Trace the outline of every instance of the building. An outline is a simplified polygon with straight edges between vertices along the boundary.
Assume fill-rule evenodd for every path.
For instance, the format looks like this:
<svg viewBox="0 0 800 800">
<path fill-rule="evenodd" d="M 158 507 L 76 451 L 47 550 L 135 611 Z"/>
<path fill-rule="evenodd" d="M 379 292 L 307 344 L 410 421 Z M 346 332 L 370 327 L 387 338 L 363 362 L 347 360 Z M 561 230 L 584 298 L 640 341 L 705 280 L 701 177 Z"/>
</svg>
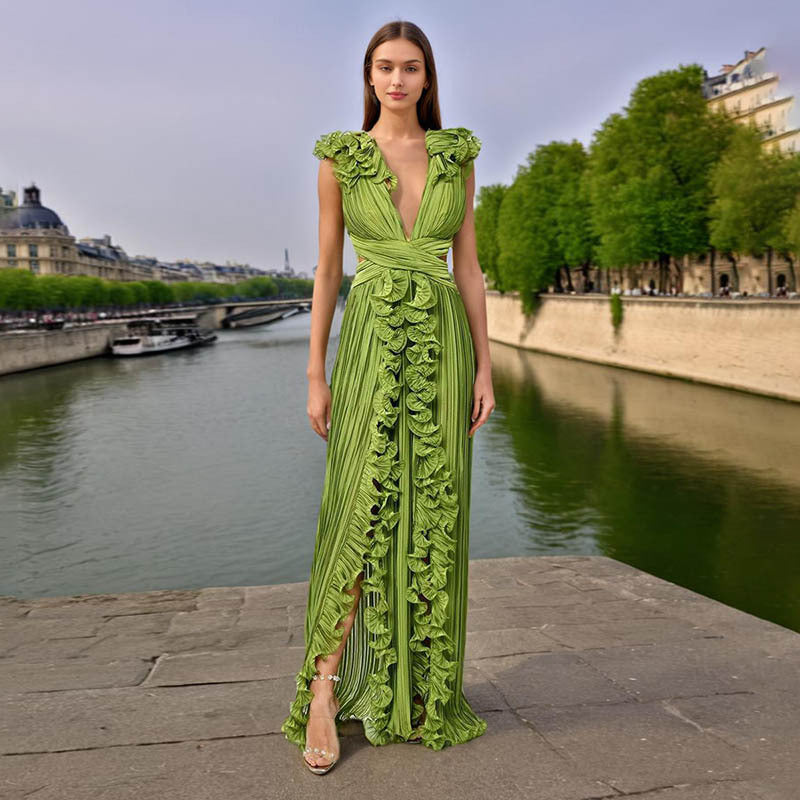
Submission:
<svg viewBox="0 0 800 800">
<path fill-rule="evenodd" d="M 119 281 L 133 281 L 156 280 L 168 283 L 187 281 L 203 281 L 221 283 L 236 283 L 248 278 L 268 274 L 249 265 L 229 262 L 224 266 L 206 262 L 199 263 L 184 259 L 171 264 L 148 256 L 129 257 L 121 246 L 112 243 L 110 236 L 76 239 L 55 211 L 42 205 L 40 189 L 33 184 L 24 188 L 23 204 L 18 206 L 15 192 L 0 190 L 0 268 L 23 268 L 40 275 L 84 275 Z"/>
<path fill-rule="evenodd" d="M 23 203 L 17 206 L 14 193 L 0 194 L 0 267 L 27 269 L 36 274 L 86 275 L 117 280 L 139 280 L 159 277 L 150 269 L 140 269 L 139 265 L 131 263 L 122 249 L 112 244 L 109 235 L 101 239 L 75 239 L 57 213 L 41 203 L 40 189 L 33 184 L 24 188 Z"/>
<path fill-rule="evenodd" d="M 24 188 L 24 200 L 22 205 L 17 205 L 15 192 L 0 193 L 0 267 L 24 268 L 38 274 L 48 274 L 67 271 L 67 266 L 75 262 L 77 254 L 74 238 L 56 212 L 42 205 L 40 201 L 40 190 L 34 185 Z"/>
<path fill-rule="evenodd" d="M 12 208 L 16 206 L 16 193 L 13 191 L 4 192 L 0 186 L 0 213 L 7 209 Z"/>
<path fill-rule="evenodd" d="M 800 152 L 800 110 L 793 94 L 780 91 L 778 74 L 768 67 L 765 47 L 755 51 L 745 51 L 744 57 L 734 64 L 725 64 L 718 75 L 709 77 L 707 73 L 703 86 L 703 92 L 711 109 L 727 112 L 739 123 L 755 125 L 762 133 L 764 146 L 791 152 Z"/>
</svg>

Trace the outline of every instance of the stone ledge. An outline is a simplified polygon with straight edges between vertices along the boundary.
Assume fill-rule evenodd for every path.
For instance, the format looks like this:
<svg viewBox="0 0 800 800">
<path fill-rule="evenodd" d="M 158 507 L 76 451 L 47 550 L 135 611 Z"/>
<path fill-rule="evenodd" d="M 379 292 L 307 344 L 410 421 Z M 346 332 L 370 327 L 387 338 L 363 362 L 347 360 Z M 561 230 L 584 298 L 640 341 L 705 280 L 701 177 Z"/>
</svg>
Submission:
<svg viewBox="0 0 800 800">
<path fill-rule="evenodd" d="M 489 728 L 481 738 L 437 752 L 421 747 L 371 747 L 356 721 L 342 727 L 342 760 L 322 784 L 302 766 L 299 750 L 280 733 L 303 651 L 303 621 L 308 583 L 22 600 L 0 597 L 0 797 L 5 798 L 157 798 L 311 798 L 345 791 L 372 798 L 379 783 L 390 792 L 408 792 L 417 800 L 445 798 L 580 800 L 631 796 L 647 800 L 795 800 L 800 779 L 800 635 L 604 556 L 539 556 L 470 560 L 470 602 L 463 691 Z"/>
</svg>

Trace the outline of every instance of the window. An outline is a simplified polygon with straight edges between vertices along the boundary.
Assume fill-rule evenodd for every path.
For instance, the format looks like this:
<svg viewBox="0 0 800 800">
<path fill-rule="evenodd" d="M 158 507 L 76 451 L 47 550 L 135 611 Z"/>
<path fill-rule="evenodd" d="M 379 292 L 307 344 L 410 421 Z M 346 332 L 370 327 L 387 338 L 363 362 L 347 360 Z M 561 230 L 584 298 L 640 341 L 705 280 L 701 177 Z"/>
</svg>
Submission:
<svg viewBox="0 0 800 800">
<path fill-rule="evenodd" d="M 14 258 L 17 256 L 16 250 L 16 244 L 7 244 L 7 255 L 9 259 Z"/>
<path fill-rule="evenodd" d="M 29 244 L 28 248 L 29 252 L 29 257 L 34 258 L 38 258 L 38 245 L 34 244 Z"/>
<path fill-rule="evenodd" d="M 30 266 L 31 272 L 38 273 L 39 271 L 39 261 L 37 260 L 31 260 L 30 262 Z"/>
</svg>

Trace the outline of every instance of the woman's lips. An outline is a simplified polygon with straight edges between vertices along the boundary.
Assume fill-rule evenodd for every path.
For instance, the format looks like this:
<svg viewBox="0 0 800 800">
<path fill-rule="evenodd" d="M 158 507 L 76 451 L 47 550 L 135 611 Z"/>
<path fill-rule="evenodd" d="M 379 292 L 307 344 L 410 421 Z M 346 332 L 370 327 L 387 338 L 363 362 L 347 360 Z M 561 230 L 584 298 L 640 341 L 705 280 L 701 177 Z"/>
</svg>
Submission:
<svg viewBox="0 0 800 800">
<path fill-rule="evenodd" d="M 404 93 L 391 92 L 390 91 L 389 96 L 395 99 L 399 99 L 406 96 L 406 94 Z"/>
</svg>

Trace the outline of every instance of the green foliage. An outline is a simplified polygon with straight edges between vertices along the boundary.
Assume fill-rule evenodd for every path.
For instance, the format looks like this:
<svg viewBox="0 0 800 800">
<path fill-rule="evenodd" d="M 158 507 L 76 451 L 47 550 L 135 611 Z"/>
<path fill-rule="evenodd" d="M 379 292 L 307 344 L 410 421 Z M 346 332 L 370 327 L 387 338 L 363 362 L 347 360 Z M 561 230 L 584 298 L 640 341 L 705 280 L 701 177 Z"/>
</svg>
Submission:
<svg viewBox="0 0 800 800">
<path fill-rule="evenodd" d="M 573 168 L 569 174 L 565 175 L 560 194 L 557 199 L 555 212 L 558 225 L 557 234 L 565 265 L 571 267 L 589 264 L 593 259 L 598 240 L 591 227 L 591 210 L 590 187 L 587 170 L 588 164 L 588 155 L 581 145 L 579 152 L 573 147 L 571 155 L 574 159 Z"/>
<path fill-rule="evenodd" d="M 265 299 L 277 297 L 311 297 L 313 285 L 312 280 L 297 278 L 254 277 L 236 284 L 223 284 L 208 282 L 182 282 L 171 284 L 153 280 L 125 282 L 86 276 L 36 275 L 27 269 L 0 269 L 0 310 L 72 310 L 94 308 L 132 308 L 146 306 L 160 306 L 176 302 L 208 301 L 236 296 L 255 299 Z M 350 285 L 343 282 L 346 291 Z"/>
<path fill-rule="evenodd" d="M 530 305 L 530 299 L 557 278 L 561 269 L 580 265 L 591 259 L 594 240 L 589 224 L 589 194 L 583 178 L 586 165 L 586 154 L 580 142 L 574 140 L 570 143 L 556 142 L 538 146 L 529 156 L 527 165 L 519 170 L 513 184 L 502 194 L 497 219 L 497 276 L 501 287 L 518 289 L 523 297 L 523 305 Z"/>
<path fill-rule="evenodd" d="M 497 270 L 499 281 L 504 288 L 518 290 L 524 306 L 530 303 L 533 294 L 537 290 L 536 279 L 529 266 L 529 257 L 535 246 L 535 235 L 530 222 L 534 216 L 533 200 L 528 189 L 530 166 L 519 168 L 515 179 L 503 195 L 497 219 L 497 233 L 498 247 Z"/>
<path fill-rule="evenodd" d="M 615 333 L 618 332 L 622 322 L 623 316 L 623 303 L 621 295 L 616 292 L 612 292 L 609 297 L 610 302 L 611 316 L 612 323 Z"/>
<path fill-rule="evenodd" d="M 115 281 L 108 288 L 108 297 L 111 305 L 119 307 L 133 306 L 135 299 L 135 294 L 133 290 L 124 283 Z"/>
<path fill-rule="evenodd" d="M 172 284 L 166 284 L 160 281 L 153 280 L 149 280 L 143 282 L 148 294 L 145 302 L 158 305 L 173 302 L 175 301 L 175 294 Z"/>
<path fill-rule="evenodd" d="M 9 268 L 0 270 L 0 308 L 17 309 L 26 309 L 38 307 L 42 300 L 42 288 L 36 279 L 35 275 L 26 270 Z"/>
<path fill-rule="evenodd" d="M 711 224 L 711 244 L 723 253 L 750 253 L 759 257 L 769 248 L 781 251 L 793 250 L 797 252 L 799 241 L 791 226 L 791 217 L 800 197 L 800 155 L 764 150 L 758 130 L 751 126 L 739 126 L 722 158 L 713 172 L 713 186 L 715 198 L 710 208 Z"/>
<path fill-rule="evenodd" d="M 277 283 L 272 277 L 254 277 L 237 284 L 237 295 L 246 297 L 255 298 L 277 295 Z"/>
<path fill-rule="evenodd" d="M 792 253 L 800 254 L 800 197 L 799 195 L 794 205 L 786 214 L 783 220 L 782 229 L 783 236 L 785 240 L 787 250 Z"/>
<path fill-rule="evenodd" d="M 711 172 L 732 134 L 735 123 L 724 116 L 710 112 L 701 90 L 703 71 L 699 65 L 687 65 L 646 78 L 637 85 L 623 113 L 611 114 L 596 133 L 590 149 L 589 186 L 592 205 L 592 225 L 600 241 L 597 256 L 600 265 L 606 267 L 638 264 L 643 261 L 669 258 L 706 250 L 709 242 L 708 207 L 711 197 Z"/>
<path fill-rule="evenodd" d="M 277 277 L 273 279 L 277 285 L 277 292 L 279 296 L 290 298 L 303 298 L 311 296 L 313 289 L 313 280 L 302 278 L 289 278 Z"/>
<path fill-rule="evenodd" d="M 477 197 L 477 205 L 475 213 L 476 247 L 478 259 L 483 272 L 488 275 L 492 287 L 502 292 L 506 289 L 500 274 L 498 259 L 499 254 L 498 231 L 498 224 L 500 208 L 507 189 L 503 184 L 494 184 L 480 187 Z"/>
</svg>

